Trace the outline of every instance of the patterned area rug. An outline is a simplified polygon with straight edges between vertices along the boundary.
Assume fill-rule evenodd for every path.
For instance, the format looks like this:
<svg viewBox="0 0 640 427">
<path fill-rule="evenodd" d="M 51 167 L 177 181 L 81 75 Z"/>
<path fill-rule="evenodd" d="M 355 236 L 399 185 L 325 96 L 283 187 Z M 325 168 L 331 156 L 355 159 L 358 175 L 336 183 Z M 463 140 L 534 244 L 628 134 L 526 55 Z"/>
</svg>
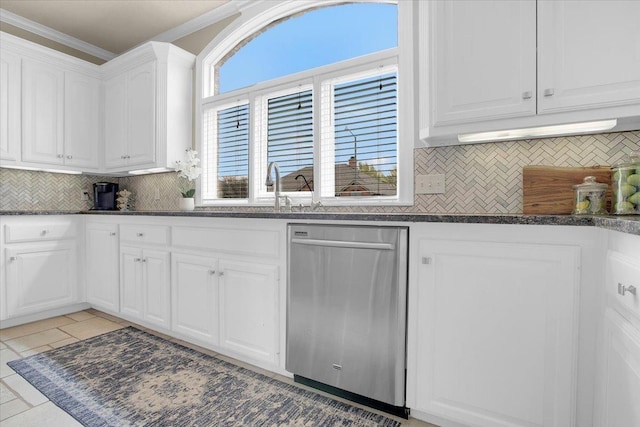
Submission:
<svg viewBox="0 0 640 427">
<path fill-rule="evenodd" d="M 130 327 L 8 363 L 11 367 L 50 399 L 54 403 L 86 426 L 256 426 L 400 426 L 399 422 L 282 382 L 165 340 L 134 328 Z"/>
</svg>

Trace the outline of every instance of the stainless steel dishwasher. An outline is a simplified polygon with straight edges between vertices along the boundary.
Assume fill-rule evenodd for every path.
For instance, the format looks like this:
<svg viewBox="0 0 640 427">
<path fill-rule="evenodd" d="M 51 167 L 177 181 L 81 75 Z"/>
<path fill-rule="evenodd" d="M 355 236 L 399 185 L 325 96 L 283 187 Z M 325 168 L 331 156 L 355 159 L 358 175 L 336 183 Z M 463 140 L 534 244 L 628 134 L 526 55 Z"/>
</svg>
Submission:
<svg viewBox="0 0 640 427">
<path fill-rule="evenodd" d="M 286 369 L 294 374 L 295 380 L 405 417 L 409 414 L 405 404 L 407 261 L 408 227 L 322 225 L 318 224 L 289 224 L 287 310 Z"/>
</svg>

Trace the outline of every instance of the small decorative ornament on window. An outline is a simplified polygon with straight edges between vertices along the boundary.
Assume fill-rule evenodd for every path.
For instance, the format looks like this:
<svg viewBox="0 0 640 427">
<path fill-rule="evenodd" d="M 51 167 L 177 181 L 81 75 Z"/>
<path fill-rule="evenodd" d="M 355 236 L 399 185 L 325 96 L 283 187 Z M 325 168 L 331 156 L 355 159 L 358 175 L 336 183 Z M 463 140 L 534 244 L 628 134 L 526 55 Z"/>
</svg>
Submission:
<svg viewBox="0 0 640 427">
<path fill-rule="evenodd" d="M 180 206 L 182 210 L 193 210 L 194 206 L 195 185 L 195 181 L 201 174 L 200 160 L 197 156 L 197 151 L 190 149 L 186 150 L 185 160 L 176 162 L 176 171 L 178 174 L 178 186 L 183 199 L 180 202 Z"/>
</svg>

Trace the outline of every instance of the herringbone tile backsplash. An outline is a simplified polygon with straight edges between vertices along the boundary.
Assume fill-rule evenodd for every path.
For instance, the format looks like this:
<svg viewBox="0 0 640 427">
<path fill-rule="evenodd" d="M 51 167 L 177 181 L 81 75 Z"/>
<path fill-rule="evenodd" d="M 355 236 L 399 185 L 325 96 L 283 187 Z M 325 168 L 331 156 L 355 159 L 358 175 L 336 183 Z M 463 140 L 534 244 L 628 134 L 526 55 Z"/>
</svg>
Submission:
<svg viewBox="0 0 640 427">
<path fill-rule="evenodd" d="M 498 213 L 513 214 L 522 212 L 522 167 L 528 165 L 576 166 L 612 165 L 623 160 L 624 156 L 631 151 L 640 150 L 640 131 L 516 141 L 447 147 L 416 149 L 414 153 L 415 174 L 445 174 L 446 193 L 437 195 L 416 195 L 413 206 L 380 208 L 368 207 L 340 208 L 326 207 L 327 211 L 448 213 Z M 0 169 L 0 210 L 82 210 L 91 207 L 90 203 L 80 201 L 81 190 L 91 191 L 93 182 L 106 181 L 119 182 L 120 188 L 132 191 L 134 195 L 134 209 L 139 210 L 177 210 L 180 195 L 176 183 L 176 173 L 169 173 L 122 178 L 112 178 L 57 174 L 6 169 Z M 259 211 L 269 208 L 226 208 Z"/>
</svg>

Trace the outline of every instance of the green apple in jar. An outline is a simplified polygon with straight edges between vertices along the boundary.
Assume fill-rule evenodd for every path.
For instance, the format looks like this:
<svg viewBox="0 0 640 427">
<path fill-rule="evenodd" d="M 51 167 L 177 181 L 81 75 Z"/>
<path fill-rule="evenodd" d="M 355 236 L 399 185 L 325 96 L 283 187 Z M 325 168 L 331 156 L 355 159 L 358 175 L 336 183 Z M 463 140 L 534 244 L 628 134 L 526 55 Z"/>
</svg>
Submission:
<svg viewBox="0 0 640 427">
<path fill-rule="evenodd" d="M 629 213 L 634 211 L 634 205 L 631 203 L 627 201 L 620 201 L 615 204 L 615 205 L 614 209 L 616 213 L 624 213 L 629 212 Z"/>
<path fill-rule="evenodd" d="M 617 196 L 618 194 L 618 198 L 626 198 L 635 193 L 637 191 L 636 190 L 635 186 L 628 184 L 622 184 L 618 186 L 615 186 L 614 184 L 613 191 Z"/>
<path fill-rule="evenodd" d="M 640 192 L 636 192 L 628 198 L 628 202 L 629 202 L 637 206 L 640 205 Z"/>
<path fill-rule="evenodd" d="M 640 174 L 632 174 L 627 177 L 627 184 L 632 185 L 638 187 L 640 187 Z"/>
</svg>

